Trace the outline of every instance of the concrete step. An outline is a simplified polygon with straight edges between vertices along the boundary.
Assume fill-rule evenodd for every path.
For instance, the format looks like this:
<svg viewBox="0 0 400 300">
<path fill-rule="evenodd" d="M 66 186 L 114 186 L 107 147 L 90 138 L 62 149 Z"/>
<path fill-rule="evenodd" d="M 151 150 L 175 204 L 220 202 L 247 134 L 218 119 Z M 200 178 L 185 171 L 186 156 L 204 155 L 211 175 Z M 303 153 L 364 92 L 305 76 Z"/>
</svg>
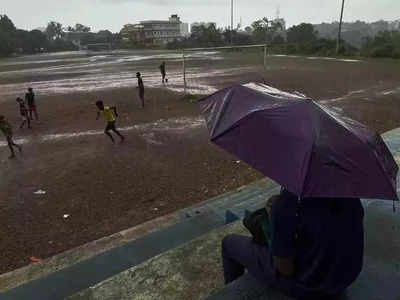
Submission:
<svg viewBox="0 0 400 300">
<path fill-rule="evenodd" d="M 62 299 L 126 270 L 162 253 L 179 246 L 191 240 L 225 224 L 225 220 L 219 216 L 213 213 L 207 213 L 185 220 L 182 222 L 161 230 L 149 234 L 143 237 L 118 247 L 111 249 L 93 257 L 38 279 L 29 282 L 19 286 L 0 295 L 0 300 L 34 299 L 47 300 L 58 299 Z"/>
<path fill-rule="evenodd" d="M 336 300 L 400 300 L 400 289 L 399 285 L 400 279 L 400 211 L 393 212 L 392 204 L 388 201 L 376 200 L 364 200 L 363 204 L 365 211 L 365 253 L 363 269 L 359 277 L 353 285 L 343 295 Z M 206 300 L 245 300 L 249 299 L 260 300 L 289 300 L 291 299 L 277 292 L 261 286 L 250 277 L 246 275 L 215 293 L 211 294 Z"/>
<path fill-rule="evenodd" d="M 256 281 L 248 274 L 242 275 L 242 277 L 226 286 L 220 290 L 208 296 L 205 300 L 247 300 L 249 299 L 254 300 L 295 300 L 282 294 L 275 290 L 263 286 Z"/>
<path fill-rule="evenodd" d="M 220 248 L 222 238 L 226 235 L 231 233 L 246 234 L 246 230 L 241 224 L 241 222 L 237 222 L 215 229 L 196 239 L 178 247 L 165 252 L 121 273 L 76 294 L 69 298 L 71 300 L 89 300 L 100 299 L 104 300 L 119 299 L 143 300 L 147 299 L 162 300 L 189 300 L 203 299 L 213 292 L 223 288 L 223 281 Z"/>
<path fill-rule="evenodd" d="M 246 275 L 227 286 L 223 286 L 221 259 L 221 241 L 225 235 L 232 233 L 249 235 L 240 222 L 238 221 L 225 226 L 215 229 L 196 239 L 163 253 L 72 296 L 69 300 L 91 300 L 98 299 L 107 300 L 116 299 L 149 300 L 168 299 L 244 300 L 252 299 L 257 300 L 294 300 L 276 291 L 260 285 L 250 276 Z M 381 300 L 399 300 L 400 292 L 398 285 L 400 281 L 400 242 L 398 233 L 400 229 L 400 212 L 393 213 L 391 204 L 387 202 L 376 200 L 363 201 L 366 214 L 365 224 L 366 236 L 366 245 L 363 271 L 357 281 L 337 300 L 358 300 L 362 299 Z"/>
<path fill-rule="evenodd" d="M 250 201 L 256 201 L 261 198 L 265 200 L 265 193 L 271 189 L 279 186 L 274 182 L 268 179 L 264 179 L 240 188 L 236 190 L 214 198 L 208 200 L 181 211 L 180 214 L 183 217 L 188 217 L 200 214 L 208 211 L 212 211 L 219 215 L 224 216 L 226 210 L 230 209 L 234 205 L 238 205 L 241 203 L 247 203 Z"/>
<path fill-rule="evenodd" d="M 0 300 L 7 299 L 26 299 L 31 295 L 36 295 L 37 299 L 61 299 L 97 283 L 170 249 L 187 242 L 194 238 L 211 230 L 222 226 L 234 220 L 226 218 L 226 210 L 235 205 L 247 206 L 252 205 L 261 201 L 266 202 L 263 198 L 271 187 L 278 186 L 274 182 L 264 179 L 181 211 L 169 216 L 162 217 L 160 221 L 152 221 L 139 228 L 130 229 L 107 238 L 102 239 L 47 260 L 42 263 L 31 265 L 7 274 L 0 275 L 0 290 L 4 290 L 0 295 Z M 148 232 L 143 237 L 139 232 Z M 165 222 L 167 226 L 159 223 Z M 100 247 L 104 246 L 104 252 Z"/>
</svg>

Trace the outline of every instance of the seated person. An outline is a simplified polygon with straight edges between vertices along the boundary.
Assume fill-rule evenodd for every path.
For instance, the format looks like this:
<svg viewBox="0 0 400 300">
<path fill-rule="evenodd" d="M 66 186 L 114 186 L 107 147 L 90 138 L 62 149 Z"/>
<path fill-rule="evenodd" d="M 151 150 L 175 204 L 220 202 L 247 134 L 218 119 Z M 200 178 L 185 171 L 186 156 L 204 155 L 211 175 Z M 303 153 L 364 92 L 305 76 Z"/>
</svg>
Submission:
<svg viewBox="0 0 400 300">
<path fill-rule="evenodd" d="M 364 241 L 363 226 L 364 211 L 359 199 L 347 198 L 305 198 L 298 202 L 298 197 L 283 189 L 280 195 L 272 197 L 268 202 L 266 208 L 269 213 L 271 228 L 271 234 L 268 246 L 264 246 L 254 243 L 251 237 L 236 235 L 230 235 L 225 237 L 222 242 L 222 253 L 225 283 L 228 284 L 244 274 L 245 269 L 262 284 L 279 290 L 288 296 L 300 299 L 329 299 L 340 294 L 355 281 L 362 270 Z"/>
</svg>

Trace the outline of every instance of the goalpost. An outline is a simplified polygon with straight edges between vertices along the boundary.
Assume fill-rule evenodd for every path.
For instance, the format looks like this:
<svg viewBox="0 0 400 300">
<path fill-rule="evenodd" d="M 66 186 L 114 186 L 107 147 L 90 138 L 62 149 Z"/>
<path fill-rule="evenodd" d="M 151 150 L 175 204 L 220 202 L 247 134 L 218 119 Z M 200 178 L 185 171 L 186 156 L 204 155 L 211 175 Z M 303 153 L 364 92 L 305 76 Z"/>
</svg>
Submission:
<svg viewBox="0 0 400 300">
<path fill-rule="evenodd" d="M 268 70 L 267 69 L 267 55 L 268 45 L 266 44 L 258 44 L 257 45 L 253 45 L 231 46 L 218 47 L 196 48 L 190 48 L 182 49 L 182 65 L 183 79 L 184 93 L 186 96 L 187 92 L 187 72 L 186 59 L 187 53 L 192 52 L 204 51 L 221 50 L 238 49 L 259 48 L 264 49 L 263 54 L 263 59 L 264 71 Z"/>
</svg>

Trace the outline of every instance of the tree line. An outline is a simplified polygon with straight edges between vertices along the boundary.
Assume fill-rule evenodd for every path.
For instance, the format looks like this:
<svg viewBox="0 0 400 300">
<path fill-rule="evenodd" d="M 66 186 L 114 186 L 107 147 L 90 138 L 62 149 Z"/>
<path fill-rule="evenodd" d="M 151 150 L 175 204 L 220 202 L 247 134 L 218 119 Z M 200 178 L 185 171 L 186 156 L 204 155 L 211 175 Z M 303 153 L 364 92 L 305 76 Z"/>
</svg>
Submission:
<svg viewBox="0 0 400 300">
<path fill-rule="evenodd" d="M 28 30 L 17 29 L 11 19 L 6 15 L 0 15 L 0 56 L 8 56 L 15 53 L 22 53 L 31 54 L 43 52 L 51 52 L 77 50 L 80 48 L 67 38 L 69 34 L 78 33 L 86 33 L 82 38 L 82 44 L 99 43 L 112 43 L 117 44 L 120 42 L 120 38 L 119 34 L 114 34 L 107 30 L 100 31 L 96 33 L 92 33 L 90 27 L 80 24 L 73 26 L 64 27 L 60 22 L 50 21 L 44 31 L 36 30 L 26 31 Z"/>
<path fill-rule="evenodd" d="M 214 47 L 230 45 L 232 39 L 233 45 L 268 44 L 272 52 L 283 54 L 299 54 L 329 56 L 336 55 L 336 38 L 322 37 L 312 24 L 304 23 L 290 27 L 288 30 L 284 30 L 281 23 L 264 18 L 254 22 L 243 31 L 236 29 L 218 29 L 215 24 L 194 26 L 190 36 L 167 44 L 167 49 L 176 49 L 202 47 Z M 28 31 L 16 28 L 11 19 L 4 15 L 0 15 L 0 56 L 6 56 L 16 53 L 30 53 L 78 50 L 78 46 L 74 44 L 68 36 L 77 33 L 86 33 L 80 37 L 82 45 L 101 43 L 111 43 L 115 49 L 121 47 L 121 34 L 103 30 L 93 34 L 90 27 L 80 24 L 65 27 L 60 23 L 52 21 L 48 23 L 45 31 L 35 30 Z M 380 32 L 373 37 L 369 36 L 363 37 L 361 47 L 355 47 L 345 41 L 341 42 L 340 54 L 347 56 L 358 56 L 381 57 L 400 58 L 400 32 L 384 30 Z"/>
<path fill-rule="evenodd" d="M 312 24 L 306 23 L 295 25 L 284 31 L 280 23 L 263 18 L 252 23 L 251 27 L 246 27 L 244 31 L 225 29 L 226 30 L 219 29 L 213 24 L 206 26 L 204 25 L 193 27 L 191 36 L 179 41 L 170 42 L 167 46 L 170 49 L 227 46 L 231 44 L 231 37 L 234 45 L 257 44 L 268 44 L 272 52 L 279 54 L 298 54 L 328 56 L 333 56 L 337 54 L 337 38 L 322 37 Z M 362 38 L 363 43 L 361 47 L 356 47 L 341 39 L 341 47 L 338 54 L 345 56 L 359 56 L 400 58 L 400 31 L 386 31 L 379 32 L 373 37 L 367 36 Z"/>
</svg>

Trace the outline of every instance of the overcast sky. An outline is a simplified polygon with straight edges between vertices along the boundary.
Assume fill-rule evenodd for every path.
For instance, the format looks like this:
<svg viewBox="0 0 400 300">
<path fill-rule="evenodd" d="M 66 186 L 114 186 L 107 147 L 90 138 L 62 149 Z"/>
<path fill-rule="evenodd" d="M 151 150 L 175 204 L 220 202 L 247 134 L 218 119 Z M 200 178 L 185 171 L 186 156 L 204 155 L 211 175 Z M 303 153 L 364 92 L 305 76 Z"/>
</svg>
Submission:
<svg viewBox="0 0 400 300">
<path fill-rule="evenodd" d="M 169 15 L 177 13 L 183 22 L 208 21 L 216 22 L 219 27 L 226 27 L 230 22 L 230 0 L 0 0 L 0 14 L 7 14 L 13 21 L 18 28 L 27 29 L 32 29 L 45 26 L 48 21 L 52 20 L 60 22 L 65 26 L 74 24 L 78 22 L 92 27 L 92 30 L 108 29 L 114 32 L 119 31 L 124 24 L 137 22 L 141 20 L 152 19 L 167 19 Z M 253 21 L 265 16 L 271 18 L 276 16 L 277 8 L 280 7 L 280 15 L 285 18 L 289 26 L 303 22 L 315 23 L 336 21 L 339 17 L 341 0 L 235 0 L 235 24 L 239 23 L 241 17 L 243 26 L 249 25 Z M 400 6 L 400 0 L 346 0 L 345 21 L 352 21 L 356 20 L 373 21 L 382 19 L 391 20 L 399 18 Z"/>
</svg>

